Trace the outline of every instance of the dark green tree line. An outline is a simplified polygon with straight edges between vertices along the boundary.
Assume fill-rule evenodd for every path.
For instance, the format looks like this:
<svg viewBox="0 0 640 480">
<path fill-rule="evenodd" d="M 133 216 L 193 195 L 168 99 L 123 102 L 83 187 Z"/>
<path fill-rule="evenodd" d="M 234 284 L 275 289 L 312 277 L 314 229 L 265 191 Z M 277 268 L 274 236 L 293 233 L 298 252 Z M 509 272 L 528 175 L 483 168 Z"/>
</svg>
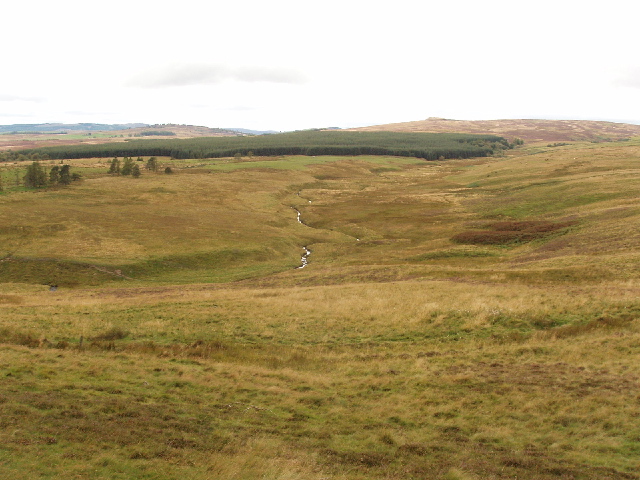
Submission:
<svg viewBox="0 0 640 480">
<path fill-rule="evenodd" d="M 436 160 L 440 158 L 463 158 L 488 156 L 511 146 L 505 138 L 493 135 L 479 135 L 451 133 L 391 132 L 306 131 L 301 132 L 245 137 L 211 137 L 168 140 L 140 140 L 122 143 L 49 147 L 37 150 L 41 154 L 46 154 L 54 158 L 75 158 L 121 156 L 169 156 L 173 158 L 208 158 L 231 157 L 238 153 L 242 156 L 249 156 L 249 151 L 258 156 L 303 155 L 385 155 L 408 156 Z M 36 151 L 23 151 L 24 154 Z"/>
<path fill-rule="evenodd" d="M 49 160 L 49 156 L 46 154 L 35 152 L 30 153 L 26 154 L 25 153 L 15 152 L 11 150 L 0 152 L 0 162 L 7 162 L 30 161 L 34 161 Z"/>
</svg>

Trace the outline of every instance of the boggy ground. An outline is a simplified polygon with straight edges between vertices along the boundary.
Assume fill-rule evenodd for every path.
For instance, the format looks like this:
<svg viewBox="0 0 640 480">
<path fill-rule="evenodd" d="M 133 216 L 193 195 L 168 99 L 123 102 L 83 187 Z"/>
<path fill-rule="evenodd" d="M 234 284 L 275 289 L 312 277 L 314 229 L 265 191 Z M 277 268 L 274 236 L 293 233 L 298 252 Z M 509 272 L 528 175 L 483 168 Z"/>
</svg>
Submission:
<svg viewBox="0 0 640 480">
<path fill-rule="evenodd" d="M 139 179 L 104 176 L 108 161 L 78 161 L 86 180 L 67 189 L 30 192 L 9 189 L 0 198 L 4 260 L 0 265 L 0 471 L 6 478 L 252 478 L 369 479 L 638 478 L 640 448 L 639 213 L 638 142 L 522 149 L 507 157 L 435 163 L 388 158 L 299 158 L 172 162 L 176 175 L 143 174 Z M 487 242 L 486 232 L 513 232 L 513 241 Z M 298 269 L 303 244 L 313 250 L 307 268 Z M 545 234 L 518 238 L 516 233 L 533 230 Z M 295 205 L 306 225 L 296 222 Z"/>
</svg>

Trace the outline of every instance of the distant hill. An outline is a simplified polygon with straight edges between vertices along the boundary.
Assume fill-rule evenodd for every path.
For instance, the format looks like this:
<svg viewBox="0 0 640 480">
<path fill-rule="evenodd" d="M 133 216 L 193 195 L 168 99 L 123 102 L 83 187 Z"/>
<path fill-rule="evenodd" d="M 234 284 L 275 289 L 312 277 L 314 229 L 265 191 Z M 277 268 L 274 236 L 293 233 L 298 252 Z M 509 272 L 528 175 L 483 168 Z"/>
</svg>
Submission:
<svg viewBox="0 0 640 480">
<path fill-rule="evenodd" d="M 568 120 L 507 119 L 503 120 L 479 120 L 475 121 L 432 118 L 424 120 L 373 126 L 349 129 L 355 131 L 376 131 L 454 133 L 492 134 L 502 136 L 510 140 L 517 138 L 530 142 L 542 141 L 547 142 L 576 141 L 598 141 L 613 140 L 640 135 L 640 125 L 600 121 Z"/>
<path fill-rule="evenodd" d="M 214 136 L 237 136 L 238 132 L 231 129 L 217 128 L 213 128 L 201 126 L 174 124 L 157 124 L 153 125 L 145 125 L 144 127 L 134 128 L 124 132 L 118 132 L 120 133 L 145 136 L 145 133 L 154 132 L 171 132 L 175 137 L 182 138 L 207 137 Z"/>
<path fill-rule="evenodd" d="M 240 128 L 228 128 L 227 130 L 247 135 L 260 135 L 271 134 L 280 133 L 280 132 L 272 130 L 263 131 L 261 130 L 255 130 Z"/>
<path fill-rule="evenodd" d="M 78 123 L 79 124 L 45 123 L 46 124 L 24 124 L 0 125 L 0 151 L 10 149 L 15 150 L 53 146 L 85 144 L 95 144 L 123 142 L 135 137 L 154 139 L 240 136 L 239 132 L 226 129 L 190 125 L 168 124 L 160 124 L 152 125 L 140 123 L 114 124 Z"/>
<path fill-rule="evenodd" d="M 141 127 L 146 127 L 150 125 L 140 123 L 118 124 L 76 123 L 78 124 L 50 123 L 44 123 L 42 124 L 22 124 L 0 125 L 0 133 L 48 133 L 78 131 L 115 131 Z"/>
<path fill-rule="evenodd" d="M 175 135 L 192 137 L 195 136 L 207 136 L 224 134 L 227 135 L 234 135 L 240 131 L 250 132 L 249 130 L 212 128 L 200 126 L 173 124 L 159 124 L 153 125 L 141 123 L 113 124 L 83 123 L 72 124 L 56 123 L 44 123 L 42 124 L 22 124 L 0 125 L 0 134 L 20 134 L 57 133 L 100 132 L 116 132 L 129 134 L 142 133 L 150 129 L 158 131 L 172 131 Z"/>
</svg>

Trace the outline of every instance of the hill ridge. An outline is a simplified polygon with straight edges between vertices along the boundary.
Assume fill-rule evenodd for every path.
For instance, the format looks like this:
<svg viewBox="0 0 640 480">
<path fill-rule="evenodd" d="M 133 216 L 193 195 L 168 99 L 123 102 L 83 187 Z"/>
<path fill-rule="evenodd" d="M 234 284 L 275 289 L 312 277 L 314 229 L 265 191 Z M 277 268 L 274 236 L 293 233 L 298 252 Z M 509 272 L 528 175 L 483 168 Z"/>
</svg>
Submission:
<svg viewBox="0 0 640 480">
<path fill-rule="evenodd" d="M 423 120 L 378 125 L 348 129 L 352 131 L 380 131 L 452 133 L 478 133 L 499 135 L 509 139 L 520 138 L 529 142 L 543 141 L 547 142 L 570 141 L 595 141 L 616 140 L 640 135 L 640 125 L 593 120 L 563 120 L 527 119 L 469 120 L 459 120 L 431 117 Z"/>
<path fill-rule="evenodd" d="M 143 123 L 110 124 L 94 123 L 72 123 L 72 124 L 53 122 L 45 122 L 47 123 L 19 124 L 0 125 L 0 133 L 9 133 L 18 132 L 23 133 L 27 132 L 32 133 L 68 131 L 108 131 L 125 130 L 134 128 L 147 127 L 151 125 Z"/>
</svg>

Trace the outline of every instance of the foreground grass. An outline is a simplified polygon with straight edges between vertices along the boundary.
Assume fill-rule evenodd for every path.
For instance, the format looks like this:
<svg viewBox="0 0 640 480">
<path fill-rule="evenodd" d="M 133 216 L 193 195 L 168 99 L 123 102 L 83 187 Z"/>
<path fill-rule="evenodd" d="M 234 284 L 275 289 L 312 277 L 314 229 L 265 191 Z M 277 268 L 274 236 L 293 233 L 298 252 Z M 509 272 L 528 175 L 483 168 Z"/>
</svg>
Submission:
<svg viewBox="0 0 640 480">
<path fill-rule="evenodd" d="M 0 293 L 0 473 L 7 478 L 293 479 L 447 478 L 470 479 L 639 478 L 640 372 L 639 179 L 637 142 L 523 150 L 516 156 L 425 164 L 396 158 L 249 159 L 214 162 L 175 161 L 175 176 L 146 174 L 138 180 L 104 176 L 102 163 L 79 161 L 74 167 L 86 169 L 85 182 L 69 189 L 34 192 L 9 191 L 0 197 L 2 253 Z M 453 238 L 487 240 L 493 231 L 518 233 L 523 225 L 546 234 L 506 243 L 460 243 Z M 297 270 L 303 244 L 312 249 L 309 266 Z M 296 222 L 296 207 L 306 225 Z M 54 279 L 61 288 L 49 291 Z"/>
<path fill-rule="evenodd" d="M 140 292 L 118 292 L 121 324 L 103 323 L 92 317 L 93 328 L 86 327 L 83 346 L 76 337 L 51 335 L 45 340 L 6 325 L 0 363 L 4 385 L 1 400 L 3 470 L 13 478 L 68 478 L 69 472 L 94 478 L 172 478 L 187 471 L 190 478 L 440 478 L 457 471 L 483 478 L 637 478 L 638 422 L 639 338 L 637 311 L 531 331 L 527 334 L 507 334 L 498 321 L 485 324 L 485 333 L 464 332 L 449 305 L 443 304 L 439 319 L 420 321 L 389 319 L 390 325 L 376 324 L 364 310 L 357 320 L 328 315 L 323 329 L 348 334 L 318 341 L 321 327 L 301 310 L 308 298 L 290 306 L 289 325 L 281 325 L 283 314 L 267 321 L 226 320 L 214 334 L 206 331 L 207 320 L 193 318 L 202 325 L 200 340 L 192 341 L 198 327 L 185 321 L 173 325 L 175 337 L 163 337 L 163 316 L 192 306 L 193 297 L 209 297 L 210 322 L 218 322 L 216 311 L 245 310 L 249 318 L 259 310 L 250 304 L 266 299 L 260 308 L 278 313 L 272 302 L 286 304 L 293 299 L 284 293 L 235 290 L 187 291 L 189 299 L 177 300 L 183 289 L 147 293 L 157 323 L 136 316 L 124 321 L 134 304 L 141 314 Z M 107 295 L 99 301 L 79 297 L 63 316 L 53 315 L 50 321 L 63 332 L 65 326 L 114 303 Z M 378 313 L 394 312 L 398 296 L 420 286 L 444 296 L 447 286 L 390 284 L 388 301 L 378 300 Z M 623 303 L 639 293 L 639 285 L 614 287 Z M 336 295 L 332 288 L 314 287 L 314 295 Z M 154 341 L 140 331 L 158 331 Z M 586 291 L 582 313 L 589 309 Z M 572 292 L 556 293 L 558 300 Z M 243 305 L 240 295 L 252 297 Z M 476 287 L 467 284 L 467 294 Z"/>
<path fill-rule="evenodd" d="M 422 280 L 397 282 L 285 288 L 211 285 L 50 291 L 39 286 L 4 285 L 0 331 L 1 418 L 0 469 L 12 478 L 68 478 L 69 474 L 99 478 L 265 478 L 475 478 L 636 478 L 640 379 L 639 282 L 624 281 L 604 284 L 539 286 Z"/>
</svg>

